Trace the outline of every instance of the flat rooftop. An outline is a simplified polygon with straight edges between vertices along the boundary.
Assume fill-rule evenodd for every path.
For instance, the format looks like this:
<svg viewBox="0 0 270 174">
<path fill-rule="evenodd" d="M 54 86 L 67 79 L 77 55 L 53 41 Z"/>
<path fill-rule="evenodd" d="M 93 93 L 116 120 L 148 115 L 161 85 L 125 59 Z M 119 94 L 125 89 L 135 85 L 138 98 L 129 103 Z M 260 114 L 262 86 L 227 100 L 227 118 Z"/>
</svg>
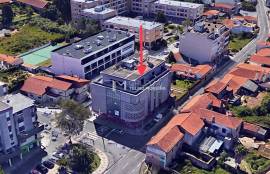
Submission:
<svg viewBox="0 0 270 174">
<path fill-rule="evenodd" d="M 113 12 L 116 10 L 112 9 L 106 8 L 99 11 L 98 12 L 96 8 L 97 8 L 96 6 L 95 8 L 85 9 L 83 11 L 84 13 L 97 14 L 102 14 L 102 15 Z"/>
<path fill-rule="evenodd" d="M 133 54 L 133 55 L 123 60 L 117 64 L 108 68 L 100 73 L 103 74 L 104 74 L 132 81 L 137 79 L 142 76 L 138 73 L 137 66 L 139 63 L 139 61 L 138 54 Z M 150 71 L 156 67 L 164 62 L 163 60 L 155 58 L 148 56 L 147 59 L 144 60 L 144 64 L 146 67 L 145 73 L 149 72 Z"/>
<path fill-rule="evenodd" d="M 91 3 L 96 1 L 98 0 L 71 0 L 75 2 L 86 3 Z"/>
<path fill-rule="evenodd" d="M 124 26 L 139 28 L 142 23 L 143 27 L 143 28 L 149 30 L 154 29 L 158 27 L 162 26 L 162 24 L 157 22 L 151 22 L 138 19 L 125 17 L 119 16 L 115 16 L 117 17 L 114 17 L 110 19 L 106 20 L 106 22 L 112 23 L 120 25 L 126 25 Z"/>
<path fill-rule="evenodd" d="M 13 113 L 15 113 L 25 109 L 34 105 L 34 100 L 31 99 L 19 93 L 17 94 L 12 94 L 4 96 L 0 98 L 0 103 L 6 103 L 4 104 L 11 106 L 9 107 L 13 107 Z"/>
<path fill-rule="evenodd" d="M 96 52 L 96 51 L 101 50 L 110 46 L 121 40 L 125 39 L 132 36 L 133 35 L 124 31 L 108 30 L 101 32 L 97 34 L 81 40 L 77 42 L 72 43 L 54 50 L 51 52 L 57 53 L 61 55 L 73 58 L 80 59 L 84 57 L 88 56 Z"/>
<path fill-rule="evenodd" d="M 201 6 L 203 6 L 203 4 L 192 3 L 188 2 L 184 2 L 169 0 L 159 0 L 153 3 L 158 4 L 164 5 L 175 6 L 179 7 L 192 8 L 197 8 Z"/>
</svg>

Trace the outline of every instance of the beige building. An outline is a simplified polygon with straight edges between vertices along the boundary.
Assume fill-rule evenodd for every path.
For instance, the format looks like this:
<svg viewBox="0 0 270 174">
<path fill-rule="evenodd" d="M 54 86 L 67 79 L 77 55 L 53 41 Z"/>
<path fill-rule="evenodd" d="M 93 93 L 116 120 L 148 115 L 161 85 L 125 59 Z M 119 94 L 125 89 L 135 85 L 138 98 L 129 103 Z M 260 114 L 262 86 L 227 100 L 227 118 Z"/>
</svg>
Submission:
<svg viewBox="0 0 270 174">
<path fill-rule="evenodd" d="M 107 8 L 106 8 L 103 6 L 96 6 L 96 7 L 88 9 L 84 9 L 82 13 L 82 15 L 84 18 L 91 19 L 98 21 L 101 23 L 102 23 L 107 19 L 111 18 L 117 15 L 117 11 L 113 9 Z"/>
<path fill-rule="evenodd" d="M 195 25 L 192 30 L 191 28 L 180 37 L 179 51 L 185 56 L 191 59 L 196 61 L 201 64 L 202 63 L 218 62 L 221 61 L 223 55 L 227 52 L 227 48 L 229 43 L 229 35 L 230 31 L 229 30 L 225 25 L 221 24 L 217 24 L 206 22 L 202 22 L 195 24 Z"/>
<path fill-rule="evenodd" d="M 117 13 L 120 14 L 124 13 L 128 11 L 128 1 L 126 0 L 70 0 L 71 8 L 71 12 L 72 20 L 76 22 L 76 20 L 80 19 L 80 18 L 85 16 L 85 9 L 91 9 L 93 11 L 96 10 L 91 8 L 93 8 L 97 6 L 102 6 L 105 8 L 116 10 Z M 107 16 L 107 13 L 106 14 Z"/>
<path fill-rule="evenodd" d="M 150 22 L 142 20 L 131 18 L 119 16 L 116 16 L 116 17 L 109 19 L 105 21 L 103 27 L 107 29 L 115 29 L 124 31 L 128 31 L 134 34 L 137 40 L 139 37 L 139 28 L 141 24 L 143 25 L 144 33 L 144 46 L 150 48 L 156 43 L 160 41 L 162 41 L 161 40 L 163 36 L 163 25 L 159 23 L 155 22 Z"/>
<path fill-rule="evenodd" d="M 157 13 L 162 12 L 167 18 L 167 19 L 180 22 L 186 19 L 190 19 L 191 21 L 195 21 L 201 18 L 203 14 L 204 9 L 204 5 L 202 4 L 198 4 L 194 3 L 184 2 L 169 0 L 156 0 L 152 5 L 151 10 L 152 11 L 151 13 L 156 15 Z"/>
</svg>

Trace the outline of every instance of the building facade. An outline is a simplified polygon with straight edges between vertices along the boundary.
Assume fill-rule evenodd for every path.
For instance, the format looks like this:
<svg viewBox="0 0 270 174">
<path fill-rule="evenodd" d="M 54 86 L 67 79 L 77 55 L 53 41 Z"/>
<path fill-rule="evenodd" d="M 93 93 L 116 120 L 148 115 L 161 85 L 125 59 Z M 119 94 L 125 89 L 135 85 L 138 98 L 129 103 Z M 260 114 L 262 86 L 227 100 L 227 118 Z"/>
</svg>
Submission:
<svg viewBox="0 0 270 174">
<path fill-rule="evenodd" d="M 30 152 L 34 148 L 40 146 L 40 139 L 39 134 L 44 128 L 44 126 L 40 126 L 37 120 L 36 107 L 35 109 L 34 101 L 29 98 L 24 96 L 21 94 L 16 94 L 12 95 L 7 95 L 0 98 L 0 121 L 1 119 L 0 126 L 0 135 L 1 133 L 0 140 L 0 163 L 9 163 L 11 166 L 13 161 L 12 159 L 19 156 L 22 160 L 24 154 Z"/>
<path fill-rule="evenodd" d="M 151 13 L 155 15 L 156 15 L 160 12 L 164 14 L 167 18 L 169 20 L 175 21 L 177 22 L 181 22 L 186 19 L 189 19 L 194 22 L 201 18 L 203 14 L 204 9 L 204 5 L 202 4 L 198 4 L 194 3 L 184 2 L 169 0 L 158 0 L 154 2 L 151 8 L 152 12 Z"/>
<path fill-rule="evenodd" d="M 194 28 L 189 30 L 183 34 L 180 38 L 179 51 L 185 56 L 191 59 L 196 61 L 198 63 L 216 63 L 221 61 L 222 60 L 222 56 L 227 53 L 228 50 L 229 38 L 230 31 L 229 30 L 225 25 L 221 24 L 217 24 L 206 22 L 202 22 L 195 24 Z"/>
<path fill-rule="evenodd" d="M 51 54 L 52 60 L 52 66 L 53 72 L 57 75 L 63 75 L 61 74 L 70 75 L 75 75 L 81 78 L 89 79 L 99 74 L 103 70 L 119 62 L 126 57 L 132 54 L 134 51 L 135 36 L 127 32 L 121 31 L 112 30 L 107 30 L 95 35 L 82 40 L 54 50 Z"/>
<path fill-rule="evenodd" d="M 94 111 L 113 119 L 122 122 L 126 125 L 132 127 L 137 127 L 141 126 L 143 120 L 164 102 L 169 98 L 171 74 L 167 68 L 164 61 L 155 58 L 149 57 L 145 63 L 147 66 L 146 72 L 142 75 L 138 74 L 136 67 L 138 63 L 136 54 L 130 57 L 125 59 L 119 64 L 109 68 L 101 72 L 101 78 L 91 83 L 92 107 Z"/>
<path fill-rule="evenodd" d="M 140 25 L 143 25 L 143 33 L 144 39 L 143 37 L 144 45 L 145 47 L 150 48 L 162 40 L 163 34 L 163 24 L 155 22 L 150 22 L 138 19 L 130 18 L 126 17 L 116 16 L 116 17 L 109 19 L 105 21 L 103 27 L 109 29 L 115 29 L 125 31 L 127 31 L 135 35 L 137 41 L 139 38 L 139 29 Z"/>
</svg>

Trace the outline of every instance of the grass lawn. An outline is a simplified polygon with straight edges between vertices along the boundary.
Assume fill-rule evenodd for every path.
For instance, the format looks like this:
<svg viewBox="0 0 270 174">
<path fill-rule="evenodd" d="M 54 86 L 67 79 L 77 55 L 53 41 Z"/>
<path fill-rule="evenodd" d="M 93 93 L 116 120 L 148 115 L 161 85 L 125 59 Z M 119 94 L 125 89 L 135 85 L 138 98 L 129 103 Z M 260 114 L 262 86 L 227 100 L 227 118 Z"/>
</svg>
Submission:
<svg viewBox="0 0 270 174">
<path fill-rule="evenodd" d="M 237 52 L 239 51 L 253 39 L 251 38 L 235 37 L 234 37 L 230 40 L 229 45 L 229 49 L 233 52 Z"/>
<path fill-rule="evenodd" d="M 270 116 L 268 115 L 264 116 L 249 116 L 241 117 L 243 120 L 251 123 L 255 123 L 257 124 L 265 127 L 270 128 Z"/>
<path fill-rule="evenodd" d="M 269 160 L 254 153 L 249 153 L 244 159 L 248 165 L 253 174 L 265 173 L 269 168 L 270 164 L 270 160 Z"/>
<path fill-rule="evenodd" d="M 22 53 L 23 53 L 31 49 L 38 47 L 47 43 L 52 40 L 58 39 L 64 36 L 62 34 L 54 33 L 49 33 L 42 30 L 38 27 L 35 27 L 27 25 L 21 28 L 19 32 L 15 34 L 10 37 L 5 37 L 0 39 L 0 53 L 12 55 L 16 55 Z"/>
<path fill-rule="evenodd" d="M 171 87 L 173 91 L 173 95 L 175 95 L 176 99 L 177 100 L 181 98 L 194 84 L 195 83 L 194 81 L 186 80 L 176 80 L 175 83 L 172 83 Z"/>
<path fill-rule="evenodd" d="M 211 171 L 204 170 L 196 167 L 192 165 L 189 161 L 185 160 L 187 161 L 181 163 L 177 166 L 175 170 L 182 174 L 228 174 L 230 173 L 225 170 L 219 167 L 218 166 Z"/>
</svg>

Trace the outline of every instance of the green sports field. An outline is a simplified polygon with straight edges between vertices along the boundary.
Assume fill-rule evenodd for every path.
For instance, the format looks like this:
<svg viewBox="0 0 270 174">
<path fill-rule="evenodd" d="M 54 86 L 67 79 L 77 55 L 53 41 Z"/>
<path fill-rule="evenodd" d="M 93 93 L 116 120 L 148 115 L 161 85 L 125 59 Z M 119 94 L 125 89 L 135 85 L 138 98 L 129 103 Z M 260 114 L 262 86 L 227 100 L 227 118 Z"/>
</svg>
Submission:
<svg viewBox="0 0 270 174">
<path fill-rule="evenodd" d="M 43 63 L 44 62 L 48 61 L 51 57 L 51 51 L 63 45 L 61 44 L 59 44 L 55 46 L 51 46 L 51 45 L 37 50 L 28 54 L 25 55 L 21 57 L 24 61 L 24 63 L 32 65 L 39 65 Z"/>
</svg>

